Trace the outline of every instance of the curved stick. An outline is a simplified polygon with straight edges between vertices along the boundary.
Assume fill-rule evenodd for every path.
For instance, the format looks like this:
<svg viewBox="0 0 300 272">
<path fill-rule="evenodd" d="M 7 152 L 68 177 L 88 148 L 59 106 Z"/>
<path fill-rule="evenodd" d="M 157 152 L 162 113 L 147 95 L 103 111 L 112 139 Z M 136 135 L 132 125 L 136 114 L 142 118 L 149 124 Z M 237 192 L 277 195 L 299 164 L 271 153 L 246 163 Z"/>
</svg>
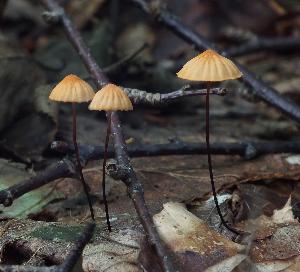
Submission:
<svg viewBox="0 0 300 272">
<path fill-rule="evenodd" d="M 77 124 L 76 111 L 76 107 L 75 103 L 72 103 L 72 114 L 73 120 L 72 125 L 73 131 L 73 142 L 76 156 L 77 164 L 77 168 L 80 179 L 81 182 L 88 201 L 91 217 L 94 222 L 95 220 L 94 213 L 92 205 L 92 202 L 89 193 L 89 188 L 86 182 L 85 181 L 82 170 L 82 166 L 80 161 L 79 150 L 77 142 Z"/>
</svg>

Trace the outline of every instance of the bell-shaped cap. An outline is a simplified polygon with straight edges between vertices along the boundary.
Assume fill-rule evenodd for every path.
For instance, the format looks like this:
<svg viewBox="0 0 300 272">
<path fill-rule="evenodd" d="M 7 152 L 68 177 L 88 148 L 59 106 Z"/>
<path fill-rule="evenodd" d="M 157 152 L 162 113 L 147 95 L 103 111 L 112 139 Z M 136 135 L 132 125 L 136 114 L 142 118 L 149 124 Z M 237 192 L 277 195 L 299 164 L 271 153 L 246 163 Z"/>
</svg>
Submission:
<svg viewBox="0 0 300 272">
<path fill-rule="evenodd" d="M 91 86 L 86 82 L 75 75 L 71 74 L 67 76 L 56 85 L 50 94 L 49 99 L 52 100 L 62 102 L 74 102 L 78 103 L 83 102 L 87 102 L 92 100 L 95 94 Z"/>
<path fill-rule="evenodd" d="M 205 81 L 210 82 L 221 81 L 240 78 L 243 74 L 241 72 L 233 62 L 214 51 L 209 49 L 200 54 L 192 59 L 186 63 L 183 67 L 177 74 L 178 77 L 184 79 L 194 81 Z"/>
<path fill-rule="evenodd" d="M 90 104 L 89 107 L 90 110 L 107 111 L 126 111 L 133 110 L 133 107 L 131 102 L 126 93 L 119 87 L 113 84 L 106 84 L 102 89 L 97 92 Z"/>
</svg>

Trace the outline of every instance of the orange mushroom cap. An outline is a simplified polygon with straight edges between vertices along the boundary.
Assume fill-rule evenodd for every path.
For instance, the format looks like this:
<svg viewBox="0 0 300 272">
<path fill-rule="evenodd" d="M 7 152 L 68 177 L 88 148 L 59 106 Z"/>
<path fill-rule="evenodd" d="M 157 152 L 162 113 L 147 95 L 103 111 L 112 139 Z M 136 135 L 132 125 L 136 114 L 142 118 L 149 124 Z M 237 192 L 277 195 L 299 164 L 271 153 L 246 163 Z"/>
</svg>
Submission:
<svg viewBox="0 0 300 272">
<path fill-rule="evenodd" d="M 119 87 L 113 84 L 106 84 L 102 89 L 97 92 L 90 104 L 89 107 L 90 110 L 95 110 L 102 111 L 100 110 L 109 111 L 126 111 L 133 110 L 133 107 L 131 102 L 126 93 Z"/>
<path fill-rule="evenodd" d="M 88 83 L 78 77 L 78 76 L 71 74 L 67 76 L 57 84 L 51 92 L 49 98 L 51 100 L 62 102 L 74 102 L 78 103 L 91 101 L 93 98 L 95 94 L 92 88 Z"/>
<path fill-rule="evenodd" d="M 178 77 L 184 79 L 194 81 L 207 81 L 211 82 L 218 81 L 222 81 L 232 79 L 236 79 L 242 76 L 241 72 L 233 62 L 214 51 L 209 49 L 200 54 L 192 59 L 186 63 L 183 67 L 177 74 Z"/>
</svg>

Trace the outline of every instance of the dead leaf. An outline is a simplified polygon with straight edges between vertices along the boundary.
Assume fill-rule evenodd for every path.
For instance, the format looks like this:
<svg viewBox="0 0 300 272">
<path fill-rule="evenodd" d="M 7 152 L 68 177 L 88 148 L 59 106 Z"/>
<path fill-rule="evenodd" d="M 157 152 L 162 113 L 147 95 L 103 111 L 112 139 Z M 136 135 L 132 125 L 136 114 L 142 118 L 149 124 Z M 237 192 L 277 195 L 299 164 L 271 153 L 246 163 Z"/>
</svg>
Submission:
<svg viewBox="0 0 300 272">
<path fill-rule="evenodd" d="M 94 272 L 102 272 L 106 271 L 115 272 L 137 272 L 142 271 L 137 265 L 137 259 L 139 251 L 139 242 L 141 238 L 141 233 L 130 229 L 125 229 L 121 230 L 112 232 L 109 236 L 103 236 L 99 235 L 100 239 L 98 238 L 93 244 L 89 244 L 84 250 L 83 255 L 83 267 L 85 271 Z"/>
<path fill-rule="evenodd" d="M 47 203 L 51 202 L 52 199 L 60 198 L 60 194 L 50 184 L 39 189 L 30 192 L 15 200 L 12 206 L 8 207 L 1 208 L 1 218 L 13 217 L 22 218 L 26 218 L 30 214 L 36 213 L 41 211 Z M 0 159 L 0 190 L 5 189 L 31 176 L 25 169 L 25 165 L 18 163 L 13 163 L 3 159 Z"/>
<path fill-rule="evenodd" d="M 247 220 L 244 224 L 246 230 L 254 232 L 254 236 L 249 245 L 250 247 L 248 263 L 251 263 L 251 271 L 268 272 L 282 271 L 286 268 L 291 267 L 297 263 L 300 255 L 300 225 L 297 220 L 295 220 L 291 210 L 291 199 L 289 198 L 285 206 L 279 210 L 275 210 L 272 217 L 268 217 L 263 215 L 253 220 Z"/>
<path fill-rule="evenodd" d="M 175 252 L 183 271 L 207 271 L 212 272 L 218 271 L 229 272 L 247 257 L 241 252 L 245 249 L 243 246 L 233 242 L 211 229 L 200 219 L 188 211 L 186 209 L 182 204 L 171 202 L 169 202 L 164 205 L 164 209 L 153 217 L 154 222 L 161 238 L 173 252 Z"/>
<path fill-rule="evenodd" d="M 291 201 L 291 195 L 283 208 L 279 210 L 274 210 L 272 218 L 272 221 L 276 224 L 296 223 L 298 222 L 295 218 L 292 210 Z"/>
</svg>

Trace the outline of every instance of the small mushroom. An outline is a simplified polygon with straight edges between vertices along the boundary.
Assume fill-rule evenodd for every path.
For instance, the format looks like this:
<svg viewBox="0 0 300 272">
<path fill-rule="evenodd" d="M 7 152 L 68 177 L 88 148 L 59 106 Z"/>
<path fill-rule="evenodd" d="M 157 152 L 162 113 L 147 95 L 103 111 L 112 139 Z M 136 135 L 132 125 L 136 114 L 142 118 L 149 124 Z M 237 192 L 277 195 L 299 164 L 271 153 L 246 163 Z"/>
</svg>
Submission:
<svg viewBox="0 0 300 272">
<path fill-rule="evenodd" d="M 82 171 L 82 166 L 80 160 L 79 151 L 77 141 L 77 131 L 76 108 L 76 103 L 87 102 L 92 100 L 95 94 L 91 86 L 86 82 L 81 79 L 75 75 L 70 74 L 57 84 L 50 94 L 49 99 L 54 101 L 61 102 L 68 102 L 72 103 L 72 115 L 73 119 L 72 123 L 73 131 L 73 142 L 75 150 L 76 157 L 77 163 L 77 170 L 80 177 L 81 182 L 88 200 L 91 217 L 94 221 L 95 219 L 91 199 L 89 195 L 89 188 L 84 178 Z"/>
<path fill-rule="evenodd" d="M 90 104 L 89 107 L 90 110 L 102 111 L 102 110 L 107 112 L 108 122 L 105 142 L 105 146 L 103 163 L 102 168 L 103 166 L 102 179 L 102 190 L 104 205 L 105 207 L 106 219 L 109 232 L 111 232 L 111 227 L 109 217 L 108 206 L 105 191 L 105 173 L 107 157 L 107 153 L 109 141 L 109 137 L 111 132 L 111 111 L 128 111 L 133 110 L 132 104 L 126 93 L 119 87 L 113 84 L 107 84 L 100 90 L 96 94 Z"/>
<path fill-rule="evenodd" d="M 243 75 L 232 61 L 220 55 L 216 52 L 209 49 L 200 54 L 192 59 L 186 63 L 183 67 L 177 74 L 178 77 L 186 80 L 195 81 L 199 81 L 206 82 L 207 87 L 206 102 L 206 140 L 208 159 L 209 172 L 211 185 L 216 206 L 218 213 L 220 217 L 221 221 L 225 227 L 233 232 L 238 234 L 238 231 L 229 226 L 224 219 L 221 212 L 218 202 L 213 176 L 213 172 L 211 159 L 210 142 L 209 135 L 210 131 L 209 126 L 209 99 L 210 87 L 213 82 L 217 82 L 227 80 L 240 78 Z"/>
</svg>

